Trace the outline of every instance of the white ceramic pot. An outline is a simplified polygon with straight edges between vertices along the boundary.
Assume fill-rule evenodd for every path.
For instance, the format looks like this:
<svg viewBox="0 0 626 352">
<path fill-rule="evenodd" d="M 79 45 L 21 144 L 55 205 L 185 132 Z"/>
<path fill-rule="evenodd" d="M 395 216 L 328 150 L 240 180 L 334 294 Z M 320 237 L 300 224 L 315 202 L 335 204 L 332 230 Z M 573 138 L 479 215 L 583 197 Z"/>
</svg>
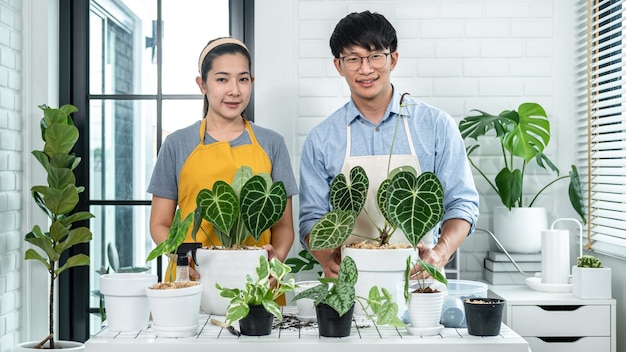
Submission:
<svg viewBox="0 0 626 352">
<path fill-rule="evenodd" d="M 581 268 L 573 265 L 572 270 L 572 292 L 574 296 L 583 299 L 612 299 L 612 281 L 611 268 L 604 267 L 600 268 Z"/>
<path fill-rule="evenodd" d="M 145 289 L 149 301 L 153 322 L 152 326 L 157 336 L 166 337 L 187 337 L 197 335 L 201 295 L 203 286 L 200 282 L 195 285 L 187 288 L 166 289 L 155 289 L 148 287 Z"/>
<path fill-rule="evenodd" d="M 268 257 L 268 253 L 265 249 L 259 248 L 241 250 L 219 249 L 209 249 L 203 248 L 196 251 L 197 264 L 196 269 L 200 276 L 200 280 L 204 287 L 202 293 L 201 304 L 202 308 L 206 313 L 218 315 L 225 315 L 229 304 L 229 300 L 220 296 L 214 284 L 218 283 L 223 287 L 245 289 L 246 275 L 254 275 L 256 267 L 259 265 L 259 257 L 262 256 Z"/>
<path fill-rule="evenodd" d="M 396 284 L 404 279 L 404 274 L 407 258 L 411 257 L 414 262 L 418 256 L 417 251 L 412 248 L 392 249 L 365 249 L 342 247 L 342 257 L 350 256 L 355 261 L 358 271 L 358 278 L 355 288 L 355 295 L 363 297 L 368 297 L 371 286 L 376 286 L 380 289 L 384 287 L 392 296 L 397 303 L 396 292 Z M 365 313 L 358 303 L 355 307 L 354 314 L 362 315 Z"/>
<path fill-rule="evenodd" d="M 441 313 L 444 300 L 446 296 L 446 291 L 441 291 L 436 293 L 411 293 L 409 299 L 408 314 L 411 327 L 419 329 L 438 327 L 440 324 Z"/>
<path fill-rule="evenodd" d="M 126 332 L 129 331 L 138 331 L 147 328 L 149 321 L 150 313 L 150 309 L 146 292 L 146 288 L 157 282 L 157 276 L 153 274 L 143 273 L 114 273 L 110 274 L 105 274 L 100 276 L 100 291 L 104 296 L 106 318 L 109 330 Z"/>
<path fill-rule="evenodd" d="M 55 349 L 34 349 L 34 345 L 35 346 L 41 342 L 39 341 L 32 341 L 21 343 L 16 346 L 13 351 L 18 352 L 48 351 L 56 351 L 71 352 L 84 351 L 84 344 L 80 342 L 59 340 L 55 340 Z M 48 346 L 47 342 L 44 346 Z"/>
<path fill-rule="evenodd" d="M 494 207 L 493 220 L 493 227 L 495 236 L 506 250 L 510 253 L 539 253 L 541 250 L 541 231 L 548 228 L 547 212 L 545 208 L 539 207 L 534 207 L 530 208 L 526 207 L 509 209 L 503 206 Z"/>
<path fill-rule="evenodd" d="M 304 298 L 296 301 L 297 308 L 298 310 L 297 317 L 299 320 L 309 322 L 316 321 L 316 312 L 314 303 L 314 299 Z M 319 281 L 315 280 L 316 281 L 305 281 L 295 282 L 299 286 L 293 291 L 296 295 L 303 291 L 321 284 Z"/>
</svg>

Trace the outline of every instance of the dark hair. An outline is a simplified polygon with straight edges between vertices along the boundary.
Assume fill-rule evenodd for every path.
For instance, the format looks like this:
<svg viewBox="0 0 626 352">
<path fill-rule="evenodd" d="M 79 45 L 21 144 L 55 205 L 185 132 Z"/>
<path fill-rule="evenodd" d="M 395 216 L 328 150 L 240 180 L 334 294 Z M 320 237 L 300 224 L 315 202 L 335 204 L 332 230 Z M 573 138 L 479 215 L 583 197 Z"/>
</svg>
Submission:
<svg viewBox="0 0 626 352">
<path fill-rule="evenodd" d="M 340 54 L 344 49 L 355 45 L 370 50 L 382 50 L 389 48 L 393 53 L 397 48 L 397 37 L 395 29 L 387 19 L 381 14 L 365 11 L 360 13 L 354 12 L 349 14 L 339 21 L 334 30 L 330 38 L 330 46 L 332 54 L 335 58 L 339 58 Z"/>
<path fill-rule="evenodd" d="M 211 70 L 213 61 L 217 58 L 227 54 L 231 55 L 240 54 L 247 58 L 249 71 L 251 72 L 252 63 L 250 54 L 246 48 L 235 43 L 226 43 L 217 46 L 209 51 L 202 61 L 201 68 L 201 78 L 203 82 L 206 81 L 208 71 Z M 205 94 L 204 99 L 203 113 L 202 117 L 206 116 L 209 107 L 209 103 Z M 216 40 L 223 38 L 217 38 L 208 42 L 207 45 L 208 45 Z"/>
</svg>

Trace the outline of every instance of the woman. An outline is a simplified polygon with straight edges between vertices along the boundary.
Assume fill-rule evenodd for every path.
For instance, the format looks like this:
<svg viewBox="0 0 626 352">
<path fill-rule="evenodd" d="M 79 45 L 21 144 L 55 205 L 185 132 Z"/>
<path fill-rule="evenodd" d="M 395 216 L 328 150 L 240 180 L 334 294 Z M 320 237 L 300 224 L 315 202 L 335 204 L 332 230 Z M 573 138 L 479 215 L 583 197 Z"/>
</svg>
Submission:
<svg viewBox="0 0 626 352">
<path fill-rule="evenodd" d="M 255 173 L 264 172 L 270 174 L 273 180 L 284 182 L 288 197 L 286 209 L 280 220 L 271 228 L 271 234 L 264 235 L 256 244 L 267 248 L 270 258 L 276 257 L 283 262 L 286 258 L 294 239 L 291 198 L 298 190 L 284 139 L 278 133 L 258 126 L 246 120 L 244 112 L 249 102 L 254 78 L 251 73 L 251 60 L 249 52 L 244 43 L 234 38 L 219 38 L 209 42 L 200 55 L 198 66 L 200 75 L 195 79 L 204 97 L 203 119 L 168 136 L 161 148 L 148 190 L 153 195 L 150 222 L 151 236 L 157 245 L 166 239 L 177 205 L 184 216 L 195 210 L 197 193 L 204 188 L 211 188 L 215 181 L 222 180 L 230 183 L 237 169 L 243 165 L 250 166 Z M 203 246 L 219 243 L 209 224 L 205 223 L 210 239 L 200 235 L 196 240 L 203 240 Z M 200 276 L 193 270 L 190 275 L 196 279 Z M 186 241 L 193 241 L 189 234 Z"/>
</svg>

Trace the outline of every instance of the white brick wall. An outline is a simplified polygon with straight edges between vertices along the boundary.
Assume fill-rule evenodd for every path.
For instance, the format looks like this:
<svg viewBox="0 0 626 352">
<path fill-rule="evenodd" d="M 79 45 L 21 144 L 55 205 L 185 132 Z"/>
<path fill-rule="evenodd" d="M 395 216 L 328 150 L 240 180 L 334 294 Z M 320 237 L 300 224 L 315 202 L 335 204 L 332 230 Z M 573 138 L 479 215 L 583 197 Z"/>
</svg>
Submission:
<svg viewBox="0 0 626 352">
<path fill-rule="evenodd" d="M 13 347 L 20 339 L 22 297 L 19 271 L 22 264 L 21 244 L 22 232 L 21 224 L 22 220 L 23 206 L 21 198 L 23 173 L 22 166 L 23 153 L 22 126 L 22 2 L 18 0 L 1 0 L 0 5 L 0 352 L 12 351 Z"/>
<path fill-rule="evenodd" d="M 525 0 L 415 1 L 403 0 L 375 1 L 301 0 L 294 2 L 267 0 L 256 4 L 256 66 L 257 121 L 281 132 L 290 144 L 294 168 L 298 169 L 301 146 L 309 130 L 348 99 L 349 91 L 346 82 L 336 73 L 328 44 L 330 35 L 338 20 L 350 12 L 368 10 L 383 13 L 395 27 L 399 38 L 398 49 L 400 56 L 398 65 L 391 76 L 397 90 L 404 91 L 448 112 L 458 121 L 475 108 L 494 113 L 513 108 L 526 101 L 537 101 L 545 107 L 553 122 L 553 131 L 557 126 L 568 129 L 553 133 L 548 155 L 565 171 L 574 160 L 573 151 L 558 151 L 559 139 L 574 136 L 574 130 L 558 124 L 559 120 L 573 117 L 573 78 L 574 3 L 569 1 L 545 0 Z M 486 233 L 476 233 L 462 246 L 462 279 L 482 279 L 482 259 L 491 245 Z M 479 227 L 491 229 L 490 209 L 500 202 L 477 173 L 475 180 L 481 195 Z M 559 204 L 568 205 L 564 189 L 552 188 L 553 196 L 562 194 L 564 198 L 543 196 L 552 218 L 572 215 L 569 209 L 559 208 Z M 494 153 L 487 152 L 477 159 L 482 167 L 495 174 Z M 264 90 L 277 92 L 286 106 L 276 104 L 264 105 L 264 100 L 277 101 L 263 95 Z M 263 119 L 267 116 L 282 116 L 278 122 Z M 283 64 L 292 61 L 297 63 L 293 70 Z M 276 60 L 277 43 L 281 60 Z M 281 80 L 276 82 L 276 72 L 280 72 Z M 290 20 L 277 23 L 278 17 Z"/>
</svg>

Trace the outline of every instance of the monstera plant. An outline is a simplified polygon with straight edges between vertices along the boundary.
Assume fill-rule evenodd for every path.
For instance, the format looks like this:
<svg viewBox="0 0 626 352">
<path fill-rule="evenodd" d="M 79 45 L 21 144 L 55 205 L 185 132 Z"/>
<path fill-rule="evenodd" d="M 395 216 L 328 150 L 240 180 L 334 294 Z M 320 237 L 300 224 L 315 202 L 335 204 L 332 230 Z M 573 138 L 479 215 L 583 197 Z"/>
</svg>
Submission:
<svg viewBox="0 0 626 352">
<path fill-rule="evenodd" d="M 416 247 L 420 240 L 441 220 L 444 211 L 443 202 L 443 188 L 437 176 L 431 172 L 424 172 L 417 176 L 415 170 L 410 167 L 402 167 L 392 171 L 389 178 L 382 182 L 377 193 L 377 204 L 385 219 L 383 224 L 374 224 L 379 231 L 379 238 L 368 238 L 382 245 L 387 244 L 396 229 L 401 228 L 412 247 Z M 311 250 L 335 248 L 343 244 L 353 232 L 358 214 L 364 210 L 365 199 L 369 185 L 369 181 L 364 169 L 357 165 L 350 172 L 349 181 L 344 174 L 338 174 L 331 183 L 330 196 L 331 211 L 327 213 L 314 225 L 309 236 L 309 245 Z"/>
<path fill-rule="evenodd" d="M 211 223 L 219 240 L 224 247 L 242 247 L 245 241 L 250 237 L 258 241 L 262 233 L 274 225 L 284 213 L 287 202 L 287 194 L 282 181 L 273 182 L 269 174 L 265 173 L 254 174 L 250 167 L 244 165 L 237 170 L 231 184 L 221 180 L 216 181 L 211 189 L 202 189 L 197 196 L 197 208 L 195 212 L 192 236 L 195 241 L 202 219 Z"/>
</svg>

